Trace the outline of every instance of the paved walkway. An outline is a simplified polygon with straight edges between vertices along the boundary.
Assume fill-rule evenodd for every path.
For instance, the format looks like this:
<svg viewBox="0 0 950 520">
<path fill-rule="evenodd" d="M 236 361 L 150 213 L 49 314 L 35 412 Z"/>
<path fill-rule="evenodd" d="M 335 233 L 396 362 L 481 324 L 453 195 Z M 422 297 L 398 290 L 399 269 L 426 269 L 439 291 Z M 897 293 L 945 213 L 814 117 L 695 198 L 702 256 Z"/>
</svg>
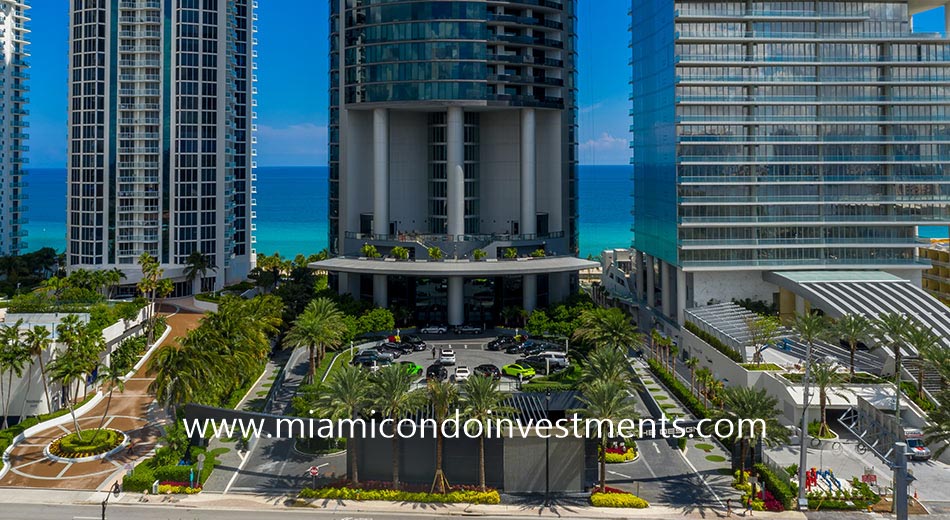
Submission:
<svg viewBox="0 0 950 520">
<path fill-rule="evenodd" d="M 114 393 L 105 426 L 123 431 L 136 443 L 135 453 L 131 455 L 125 451 L 106 459 L 81 463 L 62 463 L 48 459 L 44 454 L 44 448 L 54 439 L 74 431 L 71 421 L 65 425 L 48 428 L 16 444 L 10 452 L 11 469 L 0 482 L 0 487 L 58 488 L 80 490 L 94 490 L 109 486 L 125 472 L 126 464 L 134 464 L 150 455 L 160 434 L 160 428 L 165 420 L 165 414 L 146 390 L 152 379 L 147 376 L 147 362 L 126 382 L 124 393 Z M 161 346 L 172 343 L 187 330 L 196 326 L 202 315 L 184 308 L 167 316 L 167 321 L 170 331 Z M 82 429 L 95 428 L 104 414 L 107 401 L 103 400 L 77 421 Z"/>
</svg>

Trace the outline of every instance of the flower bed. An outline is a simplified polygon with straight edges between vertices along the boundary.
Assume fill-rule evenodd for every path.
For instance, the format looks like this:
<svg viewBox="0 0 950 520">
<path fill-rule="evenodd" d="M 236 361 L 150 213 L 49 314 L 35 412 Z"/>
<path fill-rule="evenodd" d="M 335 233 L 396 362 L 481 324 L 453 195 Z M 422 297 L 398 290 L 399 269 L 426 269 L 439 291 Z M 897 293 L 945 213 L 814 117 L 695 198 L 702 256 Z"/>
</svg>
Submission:
<svg viewBox="0 0 950 520">
<path fill-rule="evenodd" d="M 482 504 L 497 504 L 501 501 L 498 491 L 493 489 L 481 491 L 476 486 L 452 486 L 446 494 L 430 493 L 425 486 L 415 486 L 407 485 L 399 490 L 392 489 L 390 482 L 369 481 L 360 483 L 358 487 L 352 487 L 348 481 L 339 481 L 325 487 L 316 489 L 305 488 L 299 493 L 298 498 L 305 499 L 325 499 L 340 500 L 414 502 L 419 503 L 459 503 Z"/>
<path fill-rule="evenodd" d="M 632 448 L 607 448 L 605 454 L 605 462 L 609 464 L 628 462 L 636 458 L 636 451 Z"/>
<path fill-rule="evenodd" d="M 94 456 L 109 452 L 120 445 L 124 440 L 124 434 L 116 430 L 108 429 L 102 429 L 97 436 L 95 430 L 87 430 L 82 432 L 83 436 L 81 440 L 77 433 L 70 433 L 55 440 L 50 444 L 49 453 L 55 456 L 65 458 L 80 458 Z"/>
<path fill-rule="evenodd" d="M 200 483 L 192 486 L 187 482 L 163 481 L 159 483 L 159 489 L 158 487 L 159 494 L 196 494 L 202 492 L 202 487 Z"/>
<path fill-rule="evenodd" d="M 641 498 L 616 488 L 605 486 L 604 488 L 594 487 L 591 494 L 590 501 L 591 505 L 595 507 L 630 508 L 635 508 L 640 509 L 649 507 L 648 502 Z"/>
</svg>

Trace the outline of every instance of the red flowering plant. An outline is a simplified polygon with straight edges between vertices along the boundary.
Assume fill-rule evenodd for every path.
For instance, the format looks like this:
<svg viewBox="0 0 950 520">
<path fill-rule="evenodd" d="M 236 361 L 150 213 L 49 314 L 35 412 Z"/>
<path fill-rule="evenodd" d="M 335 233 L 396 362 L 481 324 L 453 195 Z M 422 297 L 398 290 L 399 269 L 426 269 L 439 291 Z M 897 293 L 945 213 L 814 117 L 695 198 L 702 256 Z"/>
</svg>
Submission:
<svg viewBox="0 0 950 520">
<path fill-rule="evenodd" d="M 598 486 L 594 486 L 591 491 L 591 494 L 599 493 L 618 494 L 627 494 L 628 492 L 622 490 L 614 487 L 606 486 L 602 489 Z"/>
</svg>

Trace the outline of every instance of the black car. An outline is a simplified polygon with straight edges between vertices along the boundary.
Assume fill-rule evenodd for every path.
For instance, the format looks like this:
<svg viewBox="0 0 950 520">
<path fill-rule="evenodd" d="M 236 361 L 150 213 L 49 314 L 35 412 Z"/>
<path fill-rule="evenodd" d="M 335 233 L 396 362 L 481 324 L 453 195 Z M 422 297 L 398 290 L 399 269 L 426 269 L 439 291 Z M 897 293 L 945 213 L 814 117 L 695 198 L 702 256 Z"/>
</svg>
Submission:
<svg viewBox="0 0 950 520">
<path fill-rule="evenodd" d="M 486 349 L 490 351 L 499 351 L 505 348 L 514 342 L 514 336 L 500 336 L 488 342 Z"/>
<path fill-rule="evenodd" d="M 403 350 L 397 346 L 393 343 L 383 343 L 376 347 L 377 351 L 391 354 L 394 359 L 399 357 L 403 354 Z"/>
<path fill-rule="evenodd" d="M 411 354 L 414 350 L 412 345 L 404 342 L 388 342 L 384 343 L 390 347 L 388 348 L 393 348 L 397 349 L 404 354 Z"/>
<path fill-rule="evenodd" d="M 525 343 L 516 343 L 511 344 L 504 349 L 507 354 L 521 354 L 525 347 Z"/>
<path fill-rule="evenodd" d="M 499 368 L 493 365 L 489 364 L 484 364 L 475 367 L 473 371 L 474 375 L 485 377 L 489 377 L 497 380 L 501 378 L 501 373 Z"/>
<path fill-rule="evenodd" d="M 535 369 L 540 374 L 545 374 L 548 367 L 547 362 L 545 359 L 535 355 L 531 355 L 518 360 L 514 363 L 524 366 L 529 366 Z M 556 371 L 557 367 L 552 365 L 551 367 L 552 371 Z"/>
<path fill-rule="evenodd" d="M 547 350 L 549 350 L 549 345 L 541 342 L 533 341 L 527 341 L 523 343 L 523 347 L 520 351 L 523 355 L 528 356 L 532 356 L 538 354 Z"/>
<path fill-rule="evenodd" d="M 353 357 L 351 361 L 351 365 L 356 366 L 362 365 L 367 362 L 373 362 L 379 359 L 379 355 L 373 351 L 363 351 Z"/>
<path fill-rule="evenodd" d="M 446 368 L 440 364 L 436 363 L 437 364 L 430 365 L 426 370 L 426 380 L 433 380 L 444 381 L 448 379 L 448 372 Z"/>
<path fill-rule="evenodd" d="M 413 335 L 407 335 L 400 338 L 402 342 L 406 344 L 411 345 L 414 351 L 422 351 L 426 350 L 427 346 L 423 339 L 419 336 Z"/>
</svg>

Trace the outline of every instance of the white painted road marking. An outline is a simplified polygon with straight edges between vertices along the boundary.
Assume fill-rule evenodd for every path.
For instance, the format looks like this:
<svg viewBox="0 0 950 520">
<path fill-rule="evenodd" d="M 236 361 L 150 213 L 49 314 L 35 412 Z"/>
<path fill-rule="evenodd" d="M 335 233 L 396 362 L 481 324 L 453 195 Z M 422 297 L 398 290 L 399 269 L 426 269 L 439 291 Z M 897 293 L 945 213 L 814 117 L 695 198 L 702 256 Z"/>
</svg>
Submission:
<svg viewBox="0 0 950 520">
<path fill-rule="evenodd" d="M 658 454 L 662 453 L 658 446 L 656 442 L 653 442 L 652 445 Z"/>
<path fill-rule="evenodd" d="M 633 479 L 633 477 L 631 476 L 620 473 L 613 471 L 609 471 L 608 469 L 608 473 L 627 479 Z"/>
</svg>

